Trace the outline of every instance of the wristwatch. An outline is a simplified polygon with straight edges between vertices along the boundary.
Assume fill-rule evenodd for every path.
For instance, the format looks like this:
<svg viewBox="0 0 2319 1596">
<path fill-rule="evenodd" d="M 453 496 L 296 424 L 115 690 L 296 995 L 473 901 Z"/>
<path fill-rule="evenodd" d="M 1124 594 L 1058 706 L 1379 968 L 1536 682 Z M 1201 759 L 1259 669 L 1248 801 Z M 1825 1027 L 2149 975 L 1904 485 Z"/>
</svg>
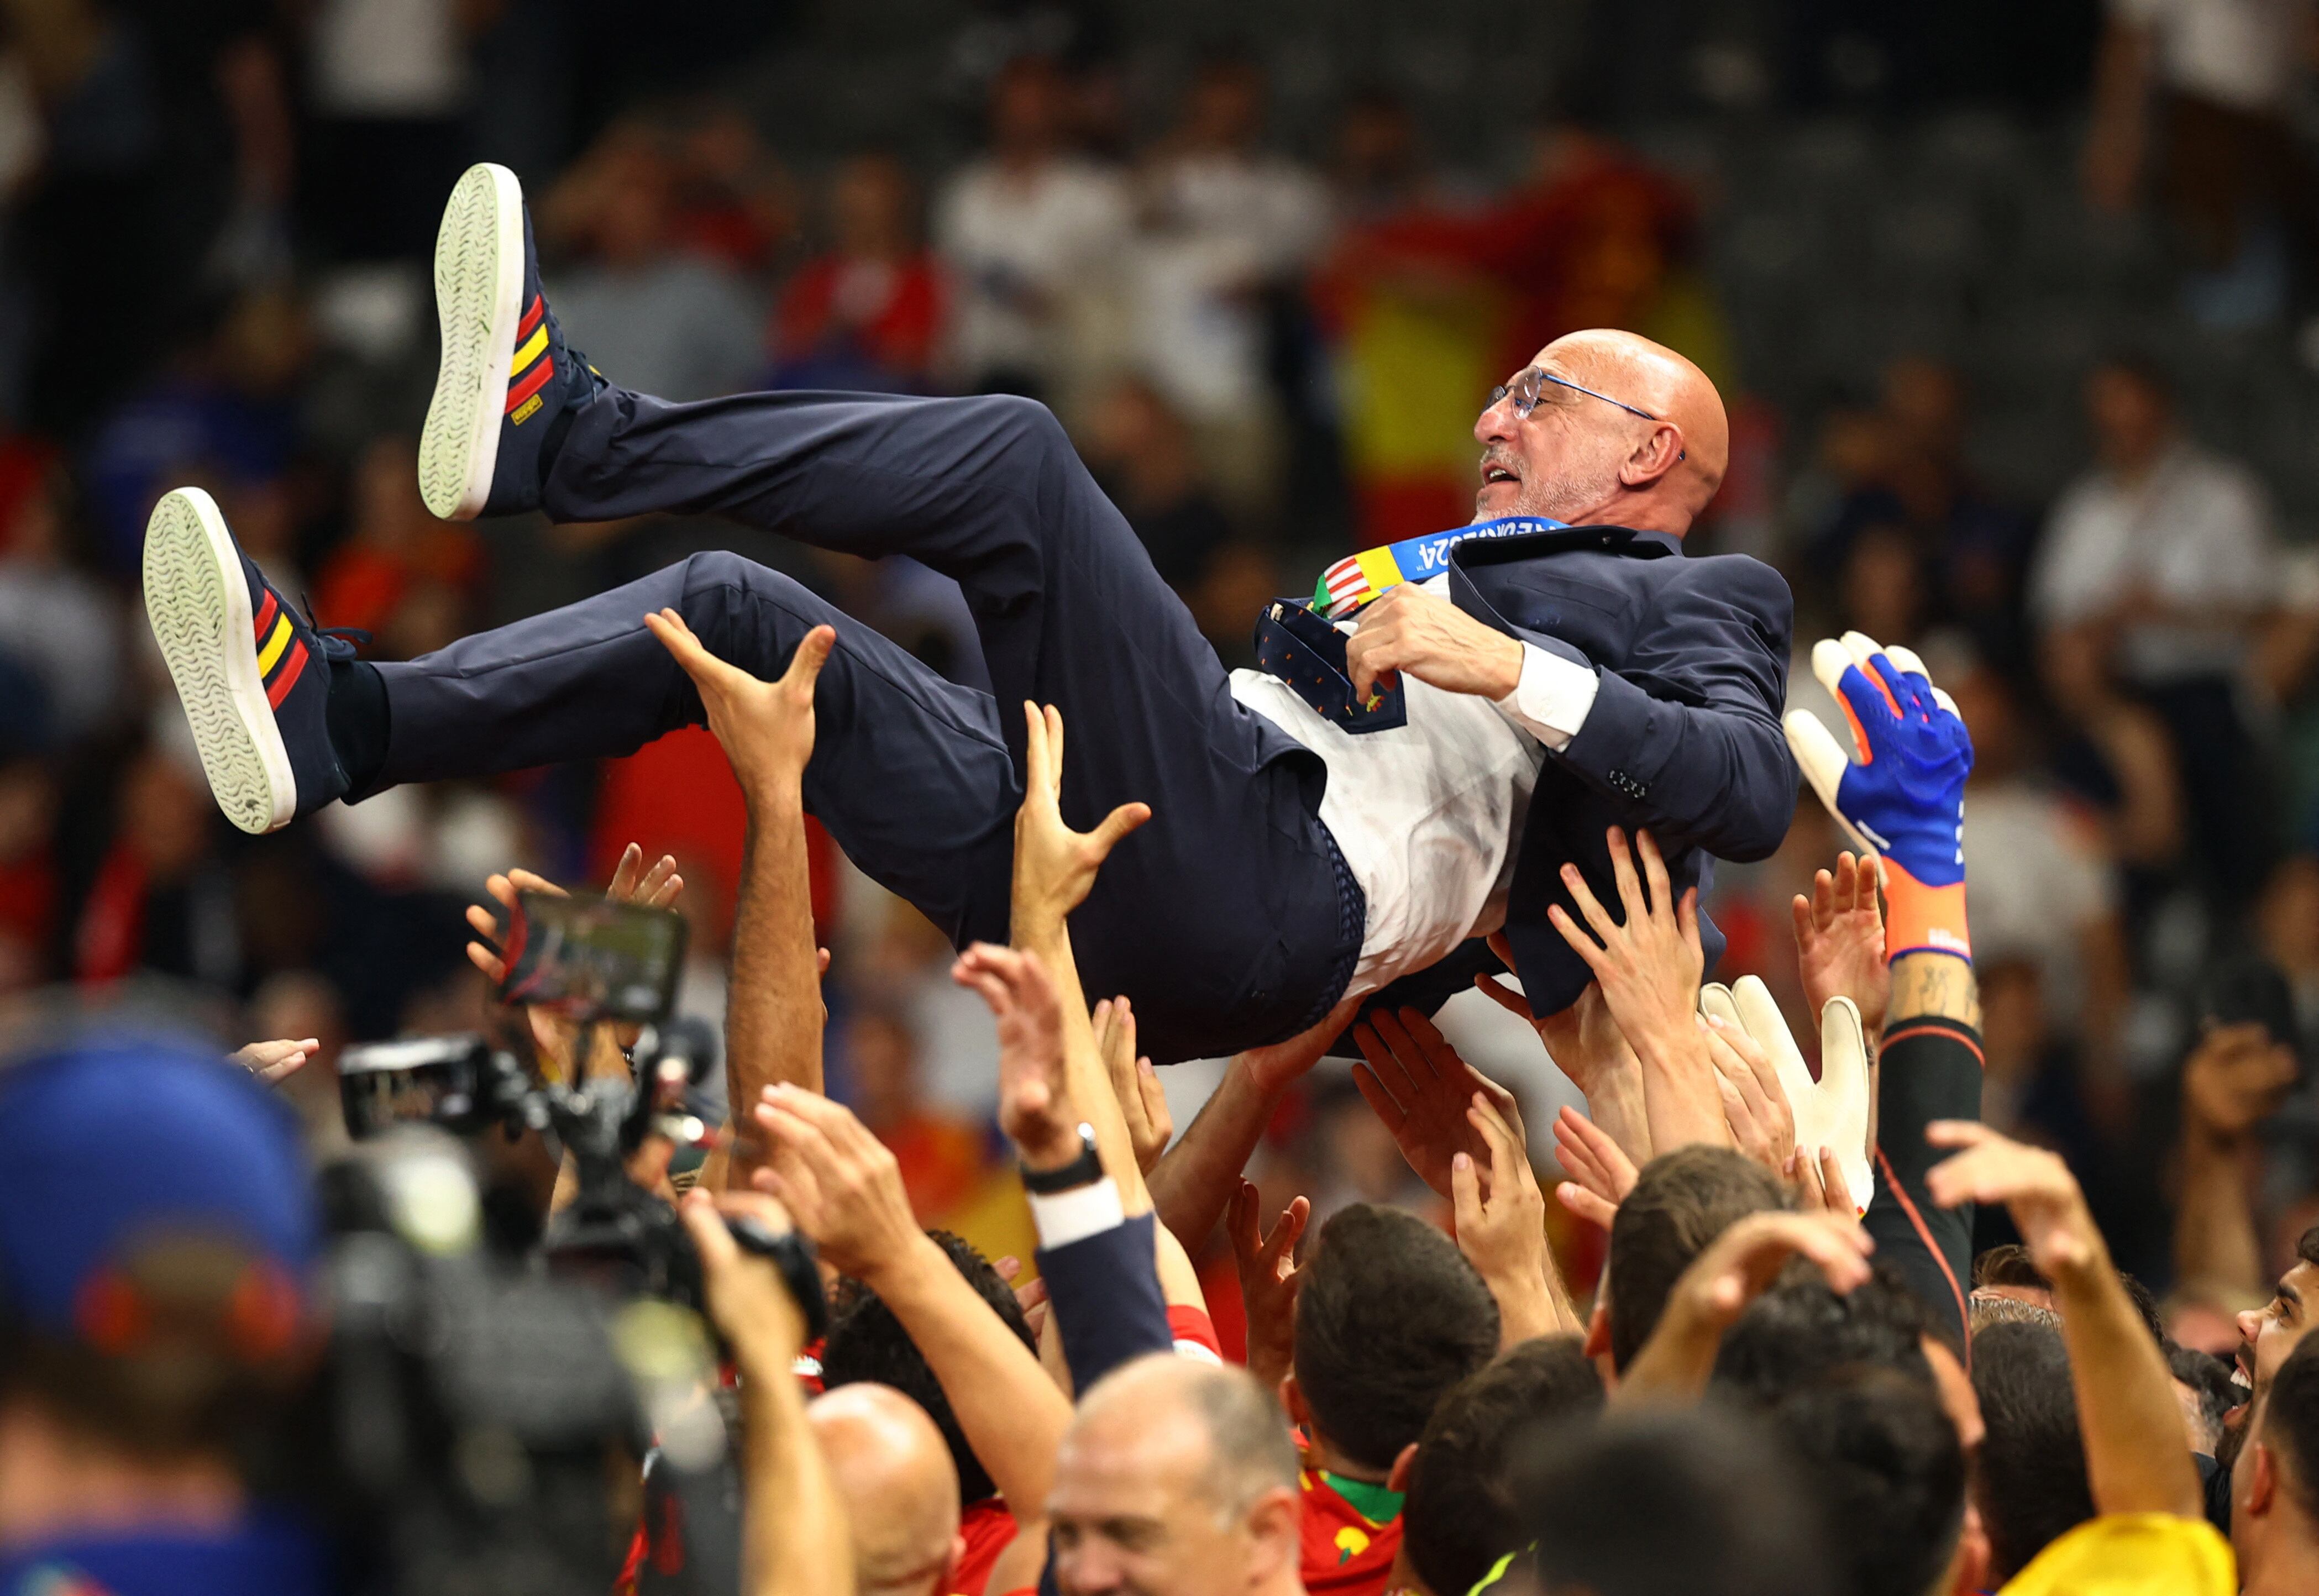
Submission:
<svg viewBox="0 0 2319 1596">
<path fill-rule="evenodd" d="M 1089 1185 L 1102 1178 L 1104 1174 L 1092 1126 L 1083 1122 L 1078 1128 L 1082 1148 L 1078 1158 L 1064 1166 L 1043 1171 L 1024 1168 L 1021 1173 L 1025 1191 L 1037 1195 L 1051 1195 Z"/>
</svg>

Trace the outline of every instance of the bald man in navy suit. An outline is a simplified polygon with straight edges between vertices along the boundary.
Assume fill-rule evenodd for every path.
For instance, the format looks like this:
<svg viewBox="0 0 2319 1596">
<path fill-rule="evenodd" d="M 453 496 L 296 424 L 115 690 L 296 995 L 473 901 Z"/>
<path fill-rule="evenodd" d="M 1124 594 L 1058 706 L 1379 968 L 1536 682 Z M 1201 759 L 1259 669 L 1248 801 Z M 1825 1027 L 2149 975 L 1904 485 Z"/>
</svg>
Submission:
<svg viewBox="0 0 2319 1596">
<path fill-rule="evenodd" d="M 1086 829 L 1126 803 L 1149 804 L 1150 821 L 1117 845 L 1072 929 L 1087 991 L 1129 995 L 1155 1059 L 1223 1055 L 1312 1029 L 1349 997 L 1441 999 L 1486 958 L 1481 938 L 1502 930 L 1534 1008 L 1546 1014 L 1575 1000 L 1589 973 L 1546 918 L 1567 861 L 1614 903 L 1604 828 L 1651 829 L 1678 891 L 1706 882 L 1710 859 L 1758 860 L 1778 846 L 1791 816 L 1798 776 L 1782 731 L 1791 601 L 1778 574 L 1745 556 L 1684 557 L 1683 539 L 1723 479 L 1728 428 L 1716 389 L 1689 360 L 1628 332 L 1583 331 L 1547 346 L 1481 410 L 1475 524 L 1347 563 L 1310 601 L 1280 600 L 1259 622 L 1264 671 L 1226 671 L 1046 409 L 1027 400 L 762 392 L 679 405 L 621 389 L 570 347 L 544 295 L 513 175 L 487 165 L 467 174 L 447 212 L 435 270 L 446 348 L 421 449 L 421 489 L 447 517 L 541 509 L 560 521 L 711 512 L 847 554 L 911 555 L 959 582 L 978 627 L 995 694 L 958 687 L 790 578 L 726 553 L 702 554 L 584 602 L 468 638 L 414 662 L 368 663 L 281 600 L 196 489 L 165 498 L 149 533 L 147 601 L 221 806 L 254 831 L 393 786 L 625 753 L 704 715 L 692 683 L 642 622 L 673 609 L 712 653 L 770 679 L 817 624 L 839 634 L 817 693 L 820 735 L 804 787 L 808 806 L 858 866 L 921 909 L 956 942 L 1006 940 L 1025 699 L 1058 706 L 1069 728 L 1062 789 L 1066 819 Z"/>
</svg>

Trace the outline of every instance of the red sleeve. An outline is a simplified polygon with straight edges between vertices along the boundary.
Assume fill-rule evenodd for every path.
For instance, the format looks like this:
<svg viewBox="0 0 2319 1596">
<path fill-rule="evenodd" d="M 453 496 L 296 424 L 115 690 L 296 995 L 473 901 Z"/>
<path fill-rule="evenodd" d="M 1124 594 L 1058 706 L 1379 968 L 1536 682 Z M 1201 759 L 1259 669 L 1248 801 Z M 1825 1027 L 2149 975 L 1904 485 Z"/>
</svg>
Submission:
<svg viewBox="0 0 2319 1596">
<path fill-rule="evenodd" d="M 1200 1346 L 1214 1356 L 1219 1364 L 1223 1361 L 1223 1349 L 1211 1317 L 1204 1308 L 1189 1305 L 1170 1305 L 1167 1311 L 1171 1339 L 1178 1344 L 1189 1342 Z"/>
</svg>

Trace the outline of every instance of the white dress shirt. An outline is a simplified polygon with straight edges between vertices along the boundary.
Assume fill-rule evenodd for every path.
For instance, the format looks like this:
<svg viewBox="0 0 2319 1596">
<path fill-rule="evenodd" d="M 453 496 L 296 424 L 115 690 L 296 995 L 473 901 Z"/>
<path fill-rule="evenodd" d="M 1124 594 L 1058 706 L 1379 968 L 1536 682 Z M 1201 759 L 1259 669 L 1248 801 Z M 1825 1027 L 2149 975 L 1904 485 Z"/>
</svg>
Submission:
<svg viewBox="0 0 2319 1596">
<path fill-rule="evenodd" d="M 1281 680 L 1253 669 L 1232 672 L 1233 697 L 1321 756 L 1329 773 L 1320 814 L 1367 898 L 1366 934 L 1348 995 L 1362 996 L 1436 962 L 1468 938 L 1501 927 L 1530 796 L 1547 753 L 1565 749 L 1582 726 L 1599 687 L 1595 672 L 1524 643 L 1524 665 L 1516 690 L 1502 700 L 1442 691 L 1402 672 L 1408 724 L 1355 736 L 1319 714 Z M 1446 575 L 1418 585 L 1447 601 Z"/>
</svg>

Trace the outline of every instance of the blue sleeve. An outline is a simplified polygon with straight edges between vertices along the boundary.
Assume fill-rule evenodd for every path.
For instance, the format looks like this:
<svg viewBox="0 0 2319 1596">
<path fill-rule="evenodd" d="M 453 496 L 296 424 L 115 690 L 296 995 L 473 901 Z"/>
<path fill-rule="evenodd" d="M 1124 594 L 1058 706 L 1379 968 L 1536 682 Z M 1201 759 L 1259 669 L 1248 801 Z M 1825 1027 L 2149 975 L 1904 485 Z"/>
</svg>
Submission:
<svg viewBox="0 0 2319 1596">
<path fill-rule="evenodd" d="M 1113 1368 L 1149 1353 L 1172 1351 L 1174 1342 L 1157 1273 L 1154 1217 L 1148 1213 L 1130 1217 L 1120 1225 L 1053 1249 L 1041 1249 L 1036 1255 L 1076 1392 L 1084 1393 Z"/>
<path fill-rule="evenodd" d="M 1783 579 L 1758 561 L 1731 557 L 1687 562 L 1680 578 L 1660 587 L 1629 657 L 1618 670 L 1601 670 L 1596 699 L 1560 760 L 1598 790 L 1629 801 L 1670 841 L 1737 861 L 1760 860 L 1776 851 L 1791 821 L 1800 777 L 1781 725 L 1792 630 L 1792 601 Z"/>
</svg>

